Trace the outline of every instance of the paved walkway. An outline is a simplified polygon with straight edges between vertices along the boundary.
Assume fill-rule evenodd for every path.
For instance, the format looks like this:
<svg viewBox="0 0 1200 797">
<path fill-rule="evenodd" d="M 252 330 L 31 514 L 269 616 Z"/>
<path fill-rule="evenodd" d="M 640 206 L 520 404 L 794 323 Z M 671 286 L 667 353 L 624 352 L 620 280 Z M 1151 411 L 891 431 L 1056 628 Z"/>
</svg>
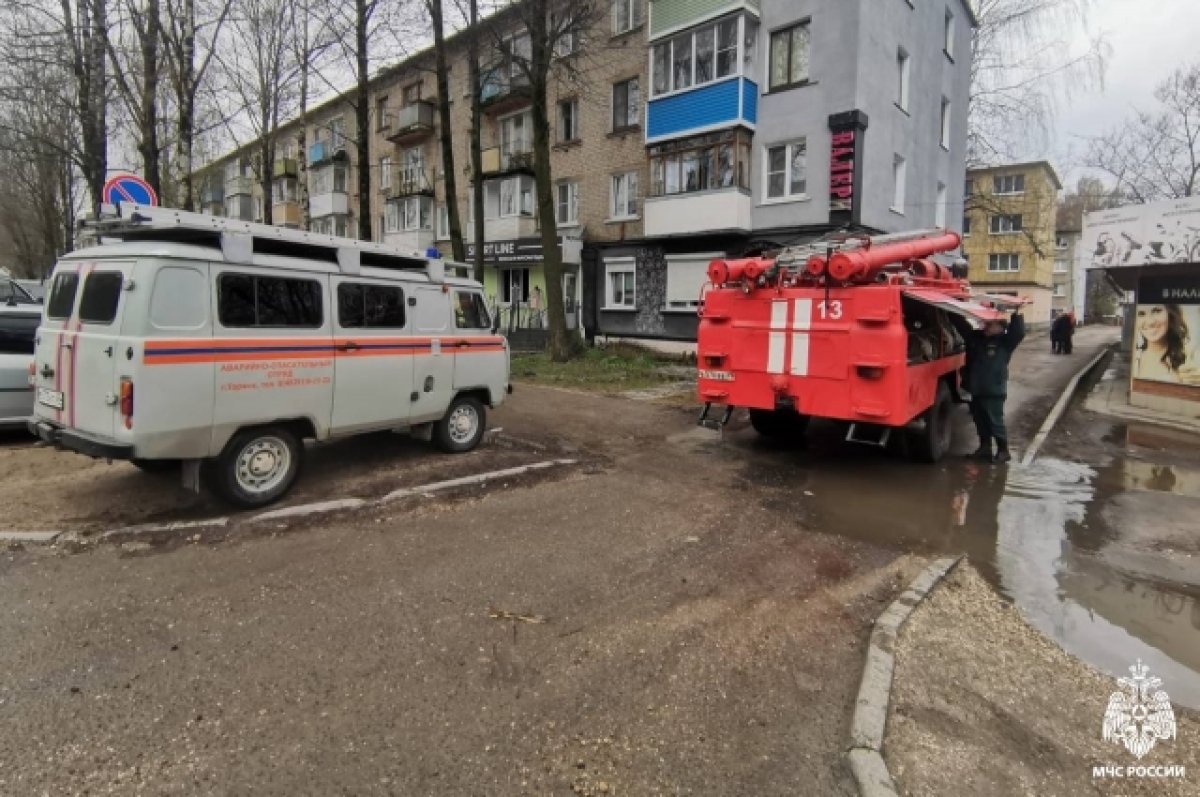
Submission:
<svg viewBox="0 0 1200 797">
<path fill-rule="evenodd" d="M 1130 363 L 1128 352 L 1118 352 L 1103 376 L 1086 398 L 1084 406 L 1086 410 L 1127 421 L 1141 422 L 1200 434 L 1200 417 L 1175 414 L 1130 405 Z"/>
</svg>

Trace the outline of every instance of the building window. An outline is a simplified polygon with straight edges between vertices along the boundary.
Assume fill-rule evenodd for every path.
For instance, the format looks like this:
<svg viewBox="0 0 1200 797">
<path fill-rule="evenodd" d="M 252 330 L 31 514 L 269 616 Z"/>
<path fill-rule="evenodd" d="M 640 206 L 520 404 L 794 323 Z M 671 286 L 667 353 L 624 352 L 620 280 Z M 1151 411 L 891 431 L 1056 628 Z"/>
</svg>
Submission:
<svg viewBox="0 0 1200 797">
<path fill-rule="evenodd" d="M 748 188 L 748 179 L 750 159 L 749 136 L 740 131 L 733 134 L 712 134 L 651 147 L 651 196 L 659 196 L 732 187 Z"/>
<path fill-rule="evenodd" d="M 346 166 L 335 165 L 317 169 L 311 171 L 311 194 L 317 196 L 332 193 L 346 193 Z"/>
<path fill-rule="evenodd" d="M 554 55 L 560 58 L 569 57 L 578 51 L 580 38 L 579 25 L 573 15 L 568 12 L 566 17 L 560 19 L 558 15 L 552 12 L 550 16 L 550 35 L 555 37 L 554 46 Z"/>
<path fill-rule="evenodd" d="M 640 114 L 640 93 L 638 77 L 613 84 L 613 99 L 612 106 L 613 110 L 612 127 L 614 131 L 630 128 L 639 124 Z"/>
<path fill-rule="evenodd" d="M 1020 259 L 1018 254 L 1012 253 L 1002 253 L 1000 254 L 990 254 L 988 262 L 988 271 L 1000 273 L 1005 272 L 1016 272 L 1020 270 Z"/>
<path fill-rule="evenodd" d="M 556 187 L 556 221 L 558 225 L 571 226 L 578 224 L 579 212 L 579 183 L 575 181 L 559 182 Z"/>
<path fill-rule="evenodd" d="M 909 103 L 909 88 L 911 61 L 909 54 L 902 48 L 898 51 L 897 58 L 898 86 L 898 94 L 896 102 L 901 109 L 907 112 Z"/>
<path fill-rule="evenodd" d="M 937 184 L 935 214 L 935 227 L 943 229 L 946 227 L 947 209 L 947 186 L 940 182 Z"/>
<path fill-rule="evenodd" d="M 993 193 L 999 195 L 1023 194 L 1025 190 L 1024 174 L 1011 175 L 997 176 L 993 177 Z"/>
<path fill-rule="evenodd" d="M 1057 235 L 1055 245 L 1057 250 L 1064 250 L 1068 248 L 1067 239 L 1061 235 Z"/>
<path fill-rule="evenodd" d="M 642 0 L 615 0 L 613 4 L 613 34 L 617 35 L 628 32 L 642 25 Z"/>
<path fill-rule="evenodd" d="M 377 130 L 382 130 L 387 129 L 390 125 L 390 114 L 387 108 L 387 96 L 383 96 L 377 99 L 375 107 L 377 126 Z"/>
<path fill-rule="evenodd" d="M 484 220 L 519 216 L 531 216 L 533 212 L 533 204 L 534 182 L 532 177 L 525 175 L 518 175 L 501 179 L 486 181 L 484 185 Z"/>
<path fill-rule="evenodd" d="M 616 220 L 636 218 L 639 212 L 638 173 L 634 171 L 612 176 L 611 189 L 610 220 Z"/>
<path fill-rule="evenodd" d="M 968 237 L 971 233 L 971 216 L 964 214 L 962 224 L 962 233 L 963 237 Z"/>
<path fill-rule="evenodd" d="M 333 215 L 311 220 L 310 228 L 313 233 L 328 235 L 338 237 L 347 237 L 349 222 L 349 218 L 344 215 Z"/>
<path fill-rule="evenodd" d="M 807 82 L 809 75 L 809 54 L 810 32 L 808 21 L 798 25 L 772 32 L 770 39 L 770 59 L 769 90 L 784 89 Z"/>
<path fill-rule="evenodd" d="M 611 260 L 606 263 L 606 286 L 605 309 L 632 309 L 636 307 L 636 287 L 635 266 L 632 258 L 620 258 Z"/>
<path fill-rule="evenodd" d="M 402 102 L 404 106 L 410 106 L 421 100 L 422 90 L 422 82 L 417 82 L 405 86 L 402 90 Z"/>
<path fill-rule="evenodd" d="M 1068 265 L 1068 261 L 1060 259 L 1055 260 L 1054 267 L 1054 273 L 1068 273 L 1069 270 Z"/>
<path fill-rule="evenodd" d="M 805 138 L 794 142 L 767 147 L 765 160 L 767 193 L 767 199 L 800 198 L 807 198 L 807 151 Z"/>
<path fill-rule="evenodd" d="M 1058 283 L 1053 286 L 1053 297 L 1058 298 L 1066 298 L 1066 287 L 1065 283 Z"/>
<path fill-rule="evenodd" d="M 437 240 L 449 240 L 450 236 L 448 212 L 448 205 L 442 204 L 437 206 L 435 214 L 435 221 L 436 227 L 435 236 Z"/>
<path fill-rule="evenodd" d="M 953 13 L 947 8 L 945 12 L 944 33 L 944 52 L 947 57 L 953 59 L 954 53 L 955 24 L 955 18 Z"/>
<path fill-rule="evenodd" d="M 951 122 L 952 118 L 951 109 L 951 102 L 947 99 L 943 98 L 941 104 L 940 144 L 944 149 L 949 150 L 951 138 Z"/>
<path fill-rule="evenodd" d="M 1023 219 L 1021 215 L 993 215 L 990 219 L 990 233 L 994 235 L 1015 234 L 1022 232 L 1023 228 Z"/>
<path fill-rule="evenodd" d="M 391 160 L 390 156 L 385 156 L 380 158 L 379 164 L 380 172 L 380 178 L 379 182 L 381 190 L 386 191 L 391 188 L 392 180 L 392 175 Z"/>
<path fill-rule="evenodd" d="M 964 199 L 970 199 L 974 194 L 974 188 L 975 188 L 973 180 L 969 179 L 965 181 L 964 188 Z"/>
<path fill-rule="evenodd" d="M 528 268 L 511 268 L 501 270 L 501 298 L 503 303 L 507 305 L 528 303 L 530 289 Z"/>
<path fill-rule="evenodd" d="M 894 156 L 893 169 L 893 197 L 891 209 L 899 214 L 904 212 L 906 187 L 906 160 L 898 154 Z"/>
<path fill-rule="evenodd" d="M 652 79 L 652 95 L 657 95 L 701 85 L 737 74 L 738 27 L 739 19 L 735 16 L 702 26 L 654 46 L 651 59 Z M 747 40 L 753 43 L 752 23 L 747 19 Z"/>
<path fill-rule="evenodd" d="M 579 108 L 578 99 L 573 99 L 558 102 L 558 130 L 560 142 L 571 142 L 579 139 Z"/>
<path fill-rule="evenodd" d="M 411 196 L 398 200 L 385 203 L 384 228 L 386 232 L 404 232 L 427 231 L 432 229 L 432 198 L 425 196 Z"/>
<path fill-rule="evenodd" d="M 277 204 L 282 203 L 289 203 L 296 202 L 298 193 L 297 180 L 294 178 L 278 178 L 273 183 L 273 203 Z"/>
<path fill-rule="evenodd" d="M 713 259 L 724 257 L 724 253 L 715 252 L 667 256 L 666 281 L 666 309 L 692 311 L 698 309 L 702 288 L 708 282 L 707 269 Z"/>
<path fill-rule="evenodd" d="M 501 119 L 501 153 L 506 157 L 516 154 L 522 154 L 530 152 L 532 147 L 532 138 L 531 133 L 532 127 L 531 116 L 528 111 Z"/>
</svg>

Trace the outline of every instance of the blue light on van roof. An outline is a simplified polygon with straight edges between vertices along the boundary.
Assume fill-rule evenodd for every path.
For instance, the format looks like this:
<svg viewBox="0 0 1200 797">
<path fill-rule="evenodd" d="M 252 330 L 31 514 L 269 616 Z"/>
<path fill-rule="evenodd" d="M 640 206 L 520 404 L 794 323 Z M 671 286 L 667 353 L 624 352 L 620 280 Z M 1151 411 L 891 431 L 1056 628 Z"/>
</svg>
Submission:
<svg viewBox="0 0 1200 797">
<path fill-rule="evenodd" d="M 425 253 L 425 256 L 430 259 L 441 259 L 441 255 L 439 249 L 436 247 L 428 247 Z"/>
</svg>

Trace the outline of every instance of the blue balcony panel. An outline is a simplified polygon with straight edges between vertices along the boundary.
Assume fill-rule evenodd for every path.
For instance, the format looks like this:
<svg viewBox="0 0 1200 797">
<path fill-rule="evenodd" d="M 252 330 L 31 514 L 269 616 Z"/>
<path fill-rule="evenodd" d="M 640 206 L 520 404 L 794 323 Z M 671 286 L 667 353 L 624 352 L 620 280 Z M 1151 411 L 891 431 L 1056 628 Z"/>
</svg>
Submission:
<svg viewBox="0 0 1200 797">
<path fill-rule="evenodd" d="M 757 116 L 757 87 L 754 82 L 743 78 L 734 78 L 649 101 L 647 111 L 647 141 L 651 142 L 688 135 L 695 132 L 743 123 L 754 126 Z"/>
</svg>

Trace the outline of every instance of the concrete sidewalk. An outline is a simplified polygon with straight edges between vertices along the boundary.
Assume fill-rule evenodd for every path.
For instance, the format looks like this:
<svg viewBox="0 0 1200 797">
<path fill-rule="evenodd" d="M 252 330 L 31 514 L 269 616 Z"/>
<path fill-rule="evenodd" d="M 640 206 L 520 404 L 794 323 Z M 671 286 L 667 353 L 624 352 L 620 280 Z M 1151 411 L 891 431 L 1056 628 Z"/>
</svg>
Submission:
<svg viewBox="0 0 1200 797">
<path fill-rule="evenodd" d="M 1108 368 L 1086 398 L 1084 408 L 1089 411 L 1121 420 L 1148 424 L 1200 434 L 1200 417 L 1175 414 L 1130 405 L 1130 364 L 1128 353 L 1118 353 L 1112 360 Z"/>
</svg>

